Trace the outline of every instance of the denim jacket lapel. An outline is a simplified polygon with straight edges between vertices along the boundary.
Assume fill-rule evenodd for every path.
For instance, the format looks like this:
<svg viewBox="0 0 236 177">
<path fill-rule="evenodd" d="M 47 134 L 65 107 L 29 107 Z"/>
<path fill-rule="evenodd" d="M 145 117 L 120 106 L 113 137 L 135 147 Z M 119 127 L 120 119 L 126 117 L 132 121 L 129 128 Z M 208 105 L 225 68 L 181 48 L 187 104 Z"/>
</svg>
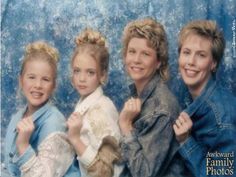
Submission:
<svg viewBox="0 0 236 177">
<path fill-rule="evenodd" d="M 186 95 L 186 98 L 185 99 L 187 108 L 183 111 L 187 113 L 188 113 L 188 114 L 191 118 L 193 115 L 206 100 L 210 95 L 212 93 L 216 86 L 216 82 L 214 78 L 212 77 L 208 82 L 206 86 L 200 95 L 201 96 L 199 96 L 194 100 L 192 100 L 191 96 L 188 92 Z"/>
</svg>

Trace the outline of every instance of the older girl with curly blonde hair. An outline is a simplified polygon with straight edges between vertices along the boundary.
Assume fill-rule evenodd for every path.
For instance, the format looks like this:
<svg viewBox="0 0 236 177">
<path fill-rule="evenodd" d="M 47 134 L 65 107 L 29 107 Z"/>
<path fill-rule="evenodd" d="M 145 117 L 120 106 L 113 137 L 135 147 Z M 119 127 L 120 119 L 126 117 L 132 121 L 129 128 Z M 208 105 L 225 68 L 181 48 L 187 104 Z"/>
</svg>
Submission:
<svg viewBox="0 0 236 177">
<path fill-rule="evenodd" d="M 11 120 L 7 130 L 5 146 L 5 157 L 6 167 L 11 176 L 36 177 L 60 177 L 64 175 L 72 163 L 74 156 L 73 148 L 67 140 L 66 129 L 66 120 L 60 111 L 54 106 L 49 101 L 56 86 L 57 64 L 59 58 L 58 51 L 54 48 L 41 40 L 27 45 L 24 58 L 19 78 L 19 83 L 21 90 L 27 101 L 27 105 L 16 113 Z"/>
</svg>

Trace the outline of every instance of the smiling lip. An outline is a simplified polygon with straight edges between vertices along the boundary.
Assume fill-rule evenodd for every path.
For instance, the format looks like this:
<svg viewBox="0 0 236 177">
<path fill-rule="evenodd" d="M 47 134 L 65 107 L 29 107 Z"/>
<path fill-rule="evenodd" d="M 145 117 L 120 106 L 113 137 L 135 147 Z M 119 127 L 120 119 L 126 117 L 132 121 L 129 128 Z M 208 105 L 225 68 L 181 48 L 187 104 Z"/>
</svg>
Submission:
<svg viewBox="0 0 236 177">
<path fill-rule="evenodd" d="M 131 70 L 136 71 L 134 72 L 139 72 L 143 70 L 141 67 L 131 66 Z"/>
<path fill-rule="evenodd" d="M 31 94 L 34 98 L 38 98 L 42 96 L 43 94 L 44 93 L 32 91 Z"/>
<path fill-rule="evenodd" d="M 186 68 L 184 68 L 185 72 L 187 76 L 191 77 L 195 76 L 198 72 L 197 70 Z"/>
</svg>

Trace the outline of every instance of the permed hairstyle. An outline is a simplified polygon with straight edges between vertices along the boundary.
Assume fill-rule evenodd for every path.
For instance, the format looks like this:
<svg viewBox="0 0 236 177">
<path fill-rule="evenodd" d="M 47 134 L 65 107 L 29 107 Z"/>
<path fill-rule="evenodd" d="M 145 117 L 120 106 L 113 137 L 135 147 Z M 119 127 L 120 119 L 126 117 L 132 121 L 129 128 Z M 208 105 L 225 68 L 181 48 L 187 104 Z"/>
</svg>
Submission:
<svg viewBox="0 0 236 177">
<path fill-rule="evenodd" d="M 192 21 L 182 28 L 182 29 L 179 34 L 178 43 L 178 53 L 180 54 L 181 49 L 184 42 L 188 37 L 190 35 L 194 34 L 210 40 L 212 45 L 211 46 L 211 51 L 213 58 L 217 65 L 218 68 L 218 66 L 224 53 L 225 45 L 225 40 L 222 31 L 220 30 L 215 22 L 211 20 L 195 20 L 197 21 Z"/>
<path fill-rule="evenodd" d="M 51 46 L 45 42 L 41 41 L 37 41 L 32 43 L 31 43 L 26 46 L 24 57 L 20 73 L 20 75 L 23 75 L 24 73 L 25 66 L 28 61 L 38 60 L 42 60 L 48 62 L 52 68 L 53 69 L 54 77 L 54 82 L 55 82 L 57 75 L 57 64 L 59 60 L 59 54 L 56 48 L 55 48 Z"/>
<path fill-rule="evenodd" d="M 85 53 L 89 55 L 93 58 L 94 58 L 96 62 L 99 69 L 98 75 L 99 77 L 103 74 L 107 74 L 108 70 L 109 62 L 109 54 L 105 38 L 100 32 L 90 29 L 86 29 L 80 33 L 75 39 L 76 47 L 72 56 L 71 65 L 73 65 L 74 60 L 76 57 L 76 56 L 80 54 Z"/>
<path fill-rule="evenodd" d="M 147 45 L 156 51 L 157 57 L 157 59 L 161 62 L 160 67 L 158 71 L 160 75 L 163 80 L 167 80 L 168 78 L 168 44 L 166 34 L 163 26 L 152 18 L 144 18 L 146 19 L 136 20 L 129 23 L 128 23 L 124 29 L 123 36 L 123 57 L 125 58 L 126 56 L 128 45 L 131 39 L 134 38 L 145 38 L 147 41 Z"/>
</svg>

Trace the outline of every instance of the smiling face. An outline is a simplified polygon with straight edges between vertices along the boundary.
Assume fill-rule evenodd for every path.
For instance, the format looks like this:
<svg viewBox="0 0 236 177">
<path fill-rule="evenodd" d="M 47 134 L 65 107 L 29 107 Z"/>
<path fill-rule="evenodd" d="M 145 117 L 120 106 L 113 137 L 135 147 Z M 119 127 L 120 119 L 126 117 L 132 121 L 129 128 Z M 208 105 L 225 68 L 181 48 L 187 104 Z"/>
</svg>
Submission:
<svg viewBox="0 0 236 177">
<path fill-rule="evenodd" d="M 36 60 L 30 60 L 25 63 L 24 69 L 19 79 L 20 86 L 23 92 L 23 93 L 27 100 L 28 104 L 28 111 L 30 112 L 34 112 L 47 102 L 53 91 L 55 87 L 55 74 L 52 67 L 47 61 L 38 59 L 34 59 Z"/>
<path fill-rule="evenodd" d="M 142 90 L 143 88 L 152 77 L 160 66 L 160 62 L 157 60 L 156 51 L 148 46 L 147 44 L 147 40 L 144 38 L 132 38 L 129 42 L 124 60 L 125 66 L 128 73 L 133 80 L 137 88 L 137 90 Z"/>
<path fill-rule="evenodd" d="M 216 66 L 216 62 L 213 59 L 211 51 L 211 41 L 208 39 L 195 34 L 189 34 L 189 35 L 183 43 L 183 44 L 180 51 L 179 60 L 179 67 L 181 74 L 182 77 L 185 83 L 188 87 L 193 97 L 199 96 L 201 92 L 204 88 L 212 74 L 212 70 L 214 70 Z"/>
<path fill-rule="evenodd" d="M 72 75 L 72 81 L 73 85 L 76 89 L 79 92 L 80 96 L 85 97 L 92 93 L 92 92 L 96 90 L 96 89 L 100 84 L 100 79 L 98 75 L 98 69 L 97 64 L 95 59 L 86 53 L 80 53 L 82 54 L 78 54 L 74 59 L 72 65 L 73 74 Z"/>
</svg>

